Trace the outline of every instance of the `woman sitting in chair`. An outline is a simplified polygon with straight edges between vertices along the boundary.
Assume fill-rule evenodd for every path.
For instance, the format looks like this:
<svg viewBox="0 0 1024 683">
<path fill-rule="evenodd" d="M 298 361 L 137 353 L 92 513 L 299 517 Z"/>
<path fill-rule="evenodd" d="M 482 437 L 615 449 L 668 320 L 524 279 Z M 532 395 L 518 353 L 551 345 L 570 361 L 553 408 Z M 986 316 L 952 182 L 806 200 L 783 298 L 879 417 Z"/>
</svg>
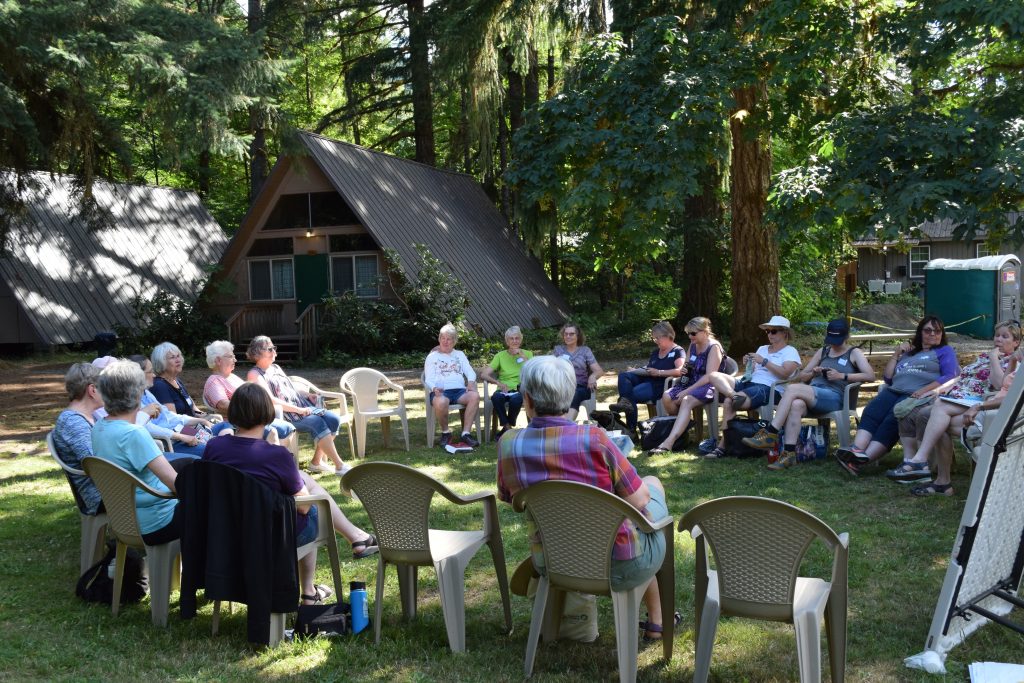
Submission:
<svg viewBox="0 0 1024 683">
<path fill-rule="evenodd" d="M 181 415 L 205 417 L 204 413 L 197 409 L 180 376 L 183 370 L 184 360 L 183 354 L 177 346 L 170 342 L 162 342 L 153 349 L 150 358 L 155 375 L 151 392 L 166 408 Z"/>
<path fill-rule="evenodd" d="M 308 433 L 313 437 L 315 444 L 314 454 L 307 468 L 312 472 L 334 473 L 341 476 L 351 468 L 343 462 L 334 442 L 341 425 L 338 415 L 317 407 L 315 396 L 297 390 L 285 372 L 275 363 L 277 350 L 270 338 L 264 335 L 253 337 L 246 355 L 256 365 L 248 372 L 248 381 L 258 384 L 268 392 L 273 403 L 283 410 L 285 418 L 291 422 L 297 430 Z M 326 455 L 334 464 L 334 469 L 321 463 Z"/>
<path fill-rule="evenodd" d="M 469 432 L 470 427 L 475 421 L 479 407 L 479 395 L 476 389 L 476 374 L 465 354 L 455 348 L 458 338 L 458 329 L 448 322 L 439 330 L 438 345 L 427 356 L 424 363 L 424 379 L 429 409 L 434 411 L 436 422 L 441 428 L 440 448 L 445 448 L 452 440 L 452 432 L 449 426 L 449 408 L 453 403 L 464 406 L 461 442 L 473 448 L 480 444 Z"/>
<path fill-rule="evenodd" d="M 688 364 L 684 370 L 685 380 L 663 393 L 662 400 L 668 414 L 677 416 L 670 432 L 663 442 L 655 448 L 648 451 L 648 455 L 656 455 L 669 452 L 676 441 L 688 428 L 693 410 L 713 400 L 715 394 L 714 387 L 710 382 L 708 368 L 723 372 L 726 364 L 726 358 L 721 345 L 712 332 L 710 320 L 705 317 L 697 317 L 690 320 L 684 328 L 691 341 L 687 356 Z"/>
<path fill-rule="evenodd" d="M 211 343 L 205 348 L 208 366 L 214 371 L 204 383 L 203 399 L 206 404 L 226 419 L 230 400 L 235 390 L 245 382 L 233 373 L 236 363 L 233 344 L 229 341 L 219 340 Z M 275 418 L 271 424 L 280 439 L 285 439 L 296 430 L 291 423 L 281 418 Z M 229 428 L 231 423 L 225 423 Z"/>
<path fill-rule="evenodd" d="M 900 438 L 904 452 L 904 461 L 900 466 L 886 472 L 887 477 L 896 482 L 909 484 L 930 480 L 929 457 L 934 451 L 952 449 L 946 433 L 954 419 L 965 414 L 972 404 L 981 404 L 987 393 L 1001 387 L 1007 374 L 1015 370 L 1018 362 L 1022 328 L 1015 322 L 1003 322 L 996 326 L 994 332 L 994 349 L 981 353 L 975 362 L 962 368 L 958 377 L 938 388 L 939 395 L 936 400 L 915 407 L 899 419 Z M 952 494 L 946 482 L 912 489 L 917 495 Z"/>
<path fill-rule="evenodd" d="M 159 492 L 174 493 L 177 473 L 146 430 L 134 423 L 148 382 L 138 363 L 124 359 L 108 364 L 99 376 L 97 386 L 107 412 L 106 417 L 98 421 L 92 430 L 92 447 L 95 455 L 121 467 L 135 476 L 152 489 Z M 135 495 L 137 517 L 143 541 L 152 546 L 164 544 L 180 538 L 180 517 L 177 498 L 163 498 L 138 490 Z"/>
<path fill-rule="evenodd" d="M 619 401 L 609 407 L 613 410 L 625 412 L 627 426 L 631 432 L 635 432 L 638 420 L 638 405 L 656 401 L 662 395 L 666 378 L 679 378 L 683 371 L 685 356 L 682 348 L 675 343 L 675 332 L 669 321 L 659 321 L 652 326 L 651 337 L 656 346 L 645 367 L 630 368 L 619 374 L 617 380 Z"/>
<path fill-rule="evenodd" d="M 96 385 L 100 371 L 93 365 L 86 363 L 76 363 L 70 367 L 65 376 L 65 386 L 69 399 L 68 407 L 57 416 L 53 431 L 54 450 L 62 462 L 76 469 L 82 470 L 82 459 L 93 455 L 92 444 L 93 412 L 103 405 Z M 85 507 L 84 513 L 94 515 L 102 509 L 101 496 L 91 479 L 84 475 L 68 475 Z"/>
<path fill-rule="evenodd" d="M 756 352 L 746 354 L 743 359 L 748 371 L 739 379 L 723 372 L 712 372 L 709 376 L 710 382 L 723 397 L 723 427 L 741 410 L 752 410 L 768 404 L 771 397 L 772 385 L 776 382 L 789 379 L 800 367 L 800 356 L 798 351 L 790 345 L 791 333 L 789 320 L 781 315 L 775 315 L 766 323 L 759 325 L 767 334 L 769 343 L 758 348 Z M 725 453 L 718 435 L 713 435 L 700 444 L 699 450 L 709 458 L 721 458 Z"/>
<path fill-rule="evenodd" d="M 597 382 L 604 372 L 590 348 L 585 345 L 585 336 L 582 330 L 576 323 L 566 322 L 562 327 L 559 334 L 564 343 L 554 347 L 552 355 L 565 359 L 572 365 L 576 378 L 576 387 L 567 416 L 572 420 L 576 420 L 580 405 L 591 397 L 592 392 L 596 392 Z"/>
<path fill-rule="evenodd" d="M 495 436 L 495 440 L 499 439 L 507 430 L 515 426 L 522 404 L 522 396 L 519 390 L 520 371 L 523 364 L 534 356 L 532 352 L 521 348 L 523 337 L 519 326 L 513 326 L 506 330 L 504 337 L 507 348 L 495 355 L 490 364 L 481 370 L 480 376 L 484 381 L 496 384 L 498 388 L 491 397 L 492 406 L 501 428 Z M 499 375 L 494 376 L 495 370 Z"/>
<path fill-rule="evenodd" d="M 668 515 L 664 489 L 657 477 L 648 476 L 641 479 L 632 465 L 599 427 L 577 424 L 568 418 L 579 375 L 568 362 L 551 356 L 539 356 L 525 363 L 521 373 L 521 389 L 530 423 L 528 427 L 511 433 L 498 443 L 497 487 L 499 499 L 509 503 L 518 491 L 545 480 L 568 480 L 594 485 L 618 496 L 638 509 L 649 519 L 656 521 Z M 611 583 L 614 590 L 625 590 L 646 584 L 644 598 L 649 618 L 644 624 L 646 640 L 658 640 L 663 630 L 659 588 L 654 576 L 664 559 L 666 547 L 662 532 L 641 533 L 628 520 L 620 528 L 612 548 Z M 534 565 L 542 572 L 543 556 L 534 553 Z"/>
<path fill-rule="evenodd" d="M 795 379 L 802 383 L 810 379 L 810 384 L 792 383 L 788 385 L 770 423 L 751 437 L 744 438 L 743 443 L 753 448 L 770 449 L 778 445 L 780 430 L 785 426 L 785 435 L 781 457 L 767 466 L 771 470 L 783 470 L 796 464 L 796 447 L 802 418 L 809 413 L 827 414 L 841 409 L 846 386 L 853 382 L 869 382 L 874 380 L 875 374 L 863 352 L 859 349 L 848 344 L 849 326 L 845 319 L 834 319 L 827 325 L 824 347 L 818 350 Z"/>
<path fill-rule="evenodd" d="M 210 442 L 202 459 L 233 467 L 255 478 L 273 490 L 288 495 L 298 496 L 326 494 L 325 490 L 308 475 L 299 471 L 291 454 L 286 448 L 263 440 L 264 428 L 274 420 L 274 405 L 266 391 L 256 384 L 244 383 L 235 391 L 228 408 L 228 420 L 237 429 L 235 434 L 222 436 Z M 334 529 L 350 542 L 354 559 L 365 558 L 378 552 L 376 538 L 350 522 L 340 510 L 332 497 L 328 496 Z M 314 585 L 316 553 L 308 553 L 299 563 L 302 604 L 319 604 L 333 593 L 328 587 Z M 296 505 L 296 546 L 302 546 L 316 539 L 320 522 L 316 506 L 304 503 Z"/>
<path fill-rule="evenodd" d="M 154 373 L 151 361 L 142 355 L 131 355 L 128 360 L 137 363 L 144 373 L 147 383 L 147 388 L 141 399 L 141 412 L 146 414 L 145 428 L 153 437 L 169 439 L 173 442 L 174 452 L 166 455 L 170 459 L 186 456 L 201 457 L 206 445 L 194 434 L 186 434 L 183 427 L 200 425 L 208 430 L 212 427 L 211 423 L 200 417 L 192 417 L 174 412 L 161 403 L 151 392 L 154 380 Z"/>
</svg>

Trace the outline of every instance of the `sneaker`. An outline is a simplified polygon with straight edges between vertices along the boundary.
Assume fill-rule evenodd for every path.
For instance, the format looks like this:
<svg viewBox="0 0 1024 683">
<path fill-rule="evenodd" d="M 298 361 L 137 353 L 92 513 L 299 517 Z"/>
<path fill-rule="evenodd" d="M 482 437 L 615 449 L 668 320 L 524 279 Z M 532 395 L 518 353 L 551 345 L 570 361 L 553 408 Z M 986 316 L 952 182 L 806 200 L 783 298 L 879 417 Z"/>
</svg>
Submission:
<svg viewBox="0 0 1024 683">
<path fill-rule="evenodd" d="M 508 430 L 509 432 L 510 426 L 508 425 L 503 425 L 498 432 L 494 435 L 494 441 L 498 441 Z"/>
<path fill-rule="evenodd" d="M 727 457 L 727 456 L 723 448 L 719 446 L 717 446 L 709 452 L 703 455 L 707 459 L 714 459 L 723 458 Z"/>
<path fill-rule="evenodd" d="M 340 477 L 345 475 L 349 471 L 353 468 L 347 463 L 344 463 L 341 468 L 335 470 L 334 473 Z"/>
<path fill-rule="evenodd" d="M 920 462 L 916 463 L 908 461 L 904 461 L 899 467 L 887 471 L 886 475 L 889 479 L 898 483 L 907 484 L 911 484 L 923 481 L 930 481 L 932 476 L 927 462 Z"/>
<path fill-rule="evenodd" d="M 751 437 L 745 437 L 741 440 L 743 444 L 755 449 L 768 450 L 775 448 L 779 442 L 779 435 L 770 431 L 766 428 L 762 428 Z"/>
<path fill-rule="evenodd" d="M 479 442 L 468 432 L 463 432 L 461 435 L 461 441 L 472 448 L 475 448 L 479 446 Z"/>
<path fill-rule="evenodd" d="M 620 397 L 619 401 L 609 405 L 609 410 L 619 412 L 627 413 L 636 412 L 636 407 L 631 400 Z"/>
<path fill-rule="evenodd" d="M 706 455 L 713 451 L 717 446 L 717 441 L 714 437 L 710 437 L 701 441 L 698 446 L 698 452 L 702 455 Z"/>
<path fill-rule="evenodd" d="M 774 462 L 768 464 L 767 469 L 774 471 L 781 471 L 797 464 L 797 460 L 795 452 L 791 451 L 786 451 Z"/>
<path fill-rule="evenodd" d="M 324 473 L 333 474 L 336 472 L 335 468 L 321 463 L 317 464 L 310 463 L 306 469 L 311 473 Z"/>
<path fill-rule="evenodd" d="M 847 449 L 837 449 L 833 453 L 838 463 L 846 472 L 855 477 L 859 476 L 859 465 L 854 462 L 844 459 L 842 452 Z"/>
<path fill-rule="evenodd" d="M 439 447 L 443 449 L 451 442 L 452 438 L 452 432 L 442 432 L 440 438 L 439 443 Z"/>
</svg>

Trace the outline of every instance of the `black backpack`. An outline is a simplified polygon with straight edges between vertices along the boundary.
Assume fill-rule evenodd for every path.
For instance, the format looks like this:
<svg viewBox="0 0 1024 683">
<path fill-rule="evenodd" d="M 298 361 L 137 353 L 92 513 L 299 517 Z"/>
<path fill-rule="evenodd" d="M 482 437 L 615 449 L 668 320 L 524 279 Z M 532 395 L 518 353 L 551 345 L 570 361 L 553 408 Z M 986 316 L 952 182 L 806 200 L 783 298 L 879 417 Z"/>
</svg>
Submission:
<svg viewBox="0 0 1024 683">
<path fill-rule="evenodd" d="M 76 595 L 86 601 L 102 603 L 108 605 L 112 604 L 114 582 L 110 575 L 114 561 L 116 556 L 116 542 L 108 539 L 107 544 L 108 550 L 102 559 L 87 570 L 79 579 L 76 586 Z M 129 547 L 126 554 L 120 604 L 135 603 L 141 601 L 148 591 L 148 581 L 144 571 L 143 557 L 134 549 Z"/>
<path fill-rule="evenodd" d="M 639 424 L 640 440 L 640 448 L 645 451 L 658 447 L 668 436 L 676 420 L 676 416 L 663 416 L 644 421 Z M 687 447 L 689 440 L 689 430 L 693 423 L 691 422 L 681 436 L 676 439 L 671 449 L 674 453 L 681 451 Z"/>
</svg>

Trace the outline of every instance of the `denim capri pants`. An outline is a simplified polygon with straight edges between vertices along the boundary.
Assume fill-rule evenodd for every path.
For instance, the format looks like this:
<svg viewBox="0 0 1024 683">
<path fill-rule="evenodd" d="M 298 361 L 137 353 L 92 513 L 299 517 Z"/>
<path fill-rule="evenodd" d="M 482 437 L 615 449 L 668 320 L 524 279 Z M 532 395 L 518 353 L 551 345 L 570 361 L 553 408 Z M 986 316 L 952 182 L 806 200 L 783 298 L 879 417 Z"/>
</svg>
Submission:
<svg viewBox="0 0 1024 683">
<path fill-rule="evenodd" d="M 312 414 L 306 416 L 292 423 L 297 430 L 311 434 L 316 442 L 330 435 L 336 435 L 340 427 L 340 421 L 337 415 L 330 412 L 326 412 L 320 416 Z"/>
</svg>

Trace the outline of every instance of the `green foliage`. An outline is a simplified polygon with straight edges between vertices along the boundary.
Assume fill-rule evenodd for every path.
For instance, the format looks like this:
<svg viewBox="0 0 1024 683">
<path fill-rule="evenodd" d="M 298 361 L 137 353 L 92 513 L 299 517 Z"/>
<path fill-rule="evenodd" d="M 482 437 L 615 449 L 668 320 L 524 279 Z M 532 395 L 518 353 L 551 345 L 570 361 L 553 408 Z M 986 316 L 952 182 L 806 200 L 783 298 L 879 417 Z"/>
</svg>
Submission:
<svg viewBox="0 0 1024 683">
<path fill-rule="evenodd" d="M 385 353 L 430 348 L 435 344 L 439 328 L 449 322 L 456 324 L 463 322 L 469 302 L 466 288 L 423 244 L 416 245 L 421 264 L 415 279 L 406 278 L 399 265 L 397 252 L 384 250 L 387 277 L 396 296 L 395 300 L 359 299 L 352 292 L 324 299 L 325 310 L 320 329 L 321 341 L 329 353 L 360 357 Z M 460 338 L 464 344 L 480 344 L 464 333 Z"/>
<path fill-rule="evenodd" d="M 118 324 L 114 326 L 119 338 L 119 348 L 123 355 L 138 353 L 147 356 L 157 344 L 166 341 L 174 342 L 188 358 L 205 360 L 205 345 L 224 336 L 224 320 L 208 312 L 198 303 L 188 303 L 165 291 L 160 291 L 148 298 L 137 296 L 130 302 L 135 325 L 127 326 Z"/>
</svg>

